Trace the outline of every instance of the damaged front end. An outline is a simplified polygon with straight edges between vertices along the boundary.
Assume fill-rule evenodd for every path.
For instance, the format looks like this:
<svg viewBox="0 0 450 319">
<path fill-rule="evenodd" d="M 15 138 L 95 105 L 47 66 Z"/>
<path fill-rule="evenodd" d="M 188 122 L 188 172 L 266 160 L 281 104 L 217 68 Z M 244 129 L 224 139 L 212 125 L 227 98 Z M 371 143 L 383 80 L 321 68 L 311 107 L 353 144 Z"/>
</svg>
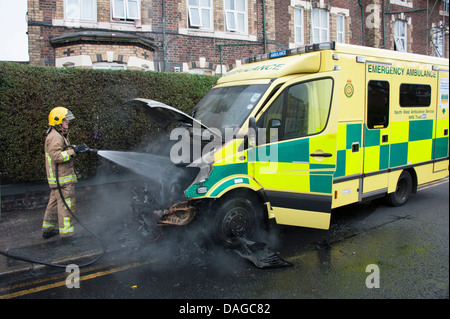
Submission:
<svg viewBox="0 0 450 319">
<path fill-rule="evenodd" d="M 141 99 L 137 99 L 126 103 L 145 110 L 164 132 L 171 136 L 159 142 L 166 151 L 167 164 L 150 169 L 159 178 L 152 178 L 152 182 L 134 187 L 131 191 L 132 195 L 131 204 L 134 216 L 145 239 L 154 241 L 161 238 L 164 226 L 184 226 L 190 224 L 194 219 L 198 220 L 184 235 L 194 230 L 194 235 L 203 238 L 206 242 L 214 244 L 220 243 L 225 247 L 233 249 L 238 255 L 252 262 L 259 268 L 282 267 L 290 265 L 269 249 L 268 245 L 248 238 L 255 236 L 263 218 L 264 210 L 257 194 L 252 191 L 259 186 L 247 176 L 247 153 L 239 147 L 245 142 L 243 138 L 226 141 L 214 130 L 205 126 L 192 117 L 176 109 L 156 101 Z M 182 132 L 180 143 L 186 136 L 189 143 L 179 144 L 175 134 L 168 133 L 171 128 L 173 133 L 180 127 Z M 234 189 L 230 196 L 220 197 L 220 192 L 226 189 Z M 190 151 L 188 156 L 179 157 L 180 151 L 185 151 L 185 147 Z M 239 184 L 245 187 L 236 188 L 232 187 Z M 173 155 L 182 161 L 174 160 Z M 186 238 L 193 238 L 190 233 Z"/>
<path fill-rule="evenodd" d="M 189 224 L 195 217 L 197 210 L 197 208 L 186 201 L 170 204 L 165 208 L 161 208 L 161 206 L 155 198 L 155 197 L 149 189 L 148 185 L 145 185 L 141 188 L 134 187 L 131 191 L 132 196 L 131 200 L 131 204 L 134 217 L 139 221 L 143 236 L 152 239 L 157 239 L 162 232 L 161 227 L 170 225 L 179 226 L 183 226 Z"/>
<path fill-rule="evenodd" d="M 182 127 L 192 134 L 190 138 L 192 143 L 194 132 L 201 135 L 203 130 L 210 130 L 192 117 L 172 107 L 154 100 L 142 99 L 134 99 L 125 103 L 147 113 L 154 122 L 165 132 L 159 141 L 158 148 L 165 148 L 165 155 L 172 160 L 170 168 L 162 172 L 163 176 L 159 183 L 148 183 L 132 189 L 132 206 L 134 214 L 140 221 L 143 227 L 150 233 L 158 233 L 157 229 L 162 226 L 172 225 L 181 226 L 189 224 L 195 217 L 197 210 L 185 196 L 184 191 L 194 184 L 204 181 L 209 175 L 211 171 L 211 165 L 205 165 L 203 160 L 195 161 L 192 154 L 187 158 L 183 158 L 183 162 L 178 164 L 171 158 L 172 146 L 178 142 L 170 136 L 172 128 Z M 198 128 L 198 131 L 192 130 L 194 126 Z M 212 130 L 210 134 L 216 134 Z"/>
</svg>

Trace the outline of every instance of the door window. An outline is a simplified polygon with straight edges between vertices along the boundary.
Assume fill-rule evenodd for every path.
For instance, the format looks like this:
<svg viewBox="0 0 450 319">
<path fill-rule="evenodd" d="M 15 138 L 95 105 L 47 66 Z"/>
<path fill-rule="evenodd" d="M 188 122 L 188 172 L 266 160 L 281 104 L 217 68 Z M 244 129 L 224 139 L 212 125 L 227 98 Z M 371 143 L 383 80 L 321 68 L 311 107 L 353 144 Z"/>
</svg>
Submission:
<svg viewBox="0 0 450 319">
<path fill-rule="evenodd" d="M 374 129 L 387 128 L 389 121 L 389 81 L 371 80 L 368 84 L 367 112 L 367 125 L 369 129 Z"/>
<path fill-rule="evenodd" d="M 266 139 L 259 142 L 274 142 L 274 136 L 277 135 L 279 140 L 291 139 L 319 133 L 325 129 L 328 118 L 331 103 L 333 83 L 331 77 L 317 80 L 299 83 L 293 85 L 287 88 L 280 94 L 266 111 L 258 123 L 260 127 L 266 128 Z M 273 128 L 278 129 L 278 134 L 270 133 Z"/>
</svg>

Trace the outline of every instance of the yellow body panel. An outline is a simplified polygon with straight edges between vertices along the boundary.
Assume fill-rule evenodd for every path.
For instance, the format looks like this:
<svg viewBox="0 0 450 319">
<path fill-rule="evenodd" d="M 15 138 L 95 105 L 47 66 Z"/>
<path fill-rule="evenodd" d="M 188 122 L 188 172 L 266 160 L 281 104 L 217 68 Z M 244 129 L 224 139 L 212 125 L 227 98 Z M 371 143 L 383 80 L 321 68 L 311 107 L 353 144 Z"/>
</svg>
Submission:
<svg viewBox="0 0 450 319">
<path fill-rule="evenodd" d="M 285 208 L 276 207 L 272 207 L 275 217 L 277 223 L 279 224 L 300 226 L 301 227 L 305 227 L 321 229 L 329 229 L 330 219 L 330 213 L 323 213 L 307 211 Z"/>
<path fill-rule="evenodd" d="M 366 177 L 363 180 L 363 189 L 362 194 L 368 193 L 387 188 L 388 186 L 388 179 L 389 175 L 387 173 L 383 174 L 379 174 Z"/>
<path fill-rule="evenodd" d="M 391 193 L 395 191 L 397 186 L 397 182 L 402 172 L 401 170 L 397 170 L 390 173 L 389 172 L 388 178 L 389 176 L 388 187 L 388 193 Z"/>
<path fill-rule="evenodd" d="M 333 203 L 332 208 L 334 208 L 354 203 L 359 201 L 359 197 L 360 179 L 354 179 L 349 181 L 335 184 L 333 186 Z"/>
<path fill-rule="evenodd" d="M 278 78 L 289 75 L 294 74 L 314 73 L 319 71 L 321 61 L 320 60 L 320 52 L 313 52 L 312 54 L 296 56 L 292 56 L 281 59 L 275 59 L 252 63 L 253 64 L 244 65 L 229 72 L 219 79 L 217 84 L 221 84 L 225 82 L 231 82 L 258 79 L 269 79 Z"/>
</svg>

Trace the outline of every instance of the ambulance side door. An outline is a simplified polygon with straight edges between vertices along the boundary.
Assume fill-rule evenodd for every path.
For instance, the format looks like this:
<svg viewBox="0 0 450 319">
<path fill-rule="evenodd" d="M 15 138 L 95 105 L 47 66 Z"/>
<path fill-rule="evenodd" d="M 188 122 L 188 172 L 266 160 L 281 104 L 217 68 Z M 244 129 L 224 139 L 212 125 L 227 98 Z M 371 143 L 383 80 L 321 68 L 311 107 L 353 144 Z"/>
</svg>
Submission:
<svg viewBox="0 0 450 319">
<path fill-rule="evenodd" d="M 365 123 L 363 126 L 363 170 L 364 176 L 362 190 L 362 198 L 369 196 L 379 192 L 386 192 L 388 185 L 388 174 L 390 155 L 390 143 L 394 140 L 390 133 L 390 109 L 392 84 L 392 76 L 382 71 L 390 67 L 390 63 L 374 62 L 366 62 L 366 87 L 365 110 Z"/>
<path fill-rule="evenodd" d="M 333 175 L 336 169 L 337 147 L 337 119 L 338 95 L 336 91 L 338 87 L 339 71 L 318 74 L 301 76 L 284 84 L 277 93 L 265 107 L 257 119 L 258 133 L 258 146 L 252 150 L 254 154 L 253 169 L 255 180 L 262 186 L 270 204 L 269 217 L 275 217 L 277 223 L 289 225 L 328 229 L 331 213 Z"/>
</svg>

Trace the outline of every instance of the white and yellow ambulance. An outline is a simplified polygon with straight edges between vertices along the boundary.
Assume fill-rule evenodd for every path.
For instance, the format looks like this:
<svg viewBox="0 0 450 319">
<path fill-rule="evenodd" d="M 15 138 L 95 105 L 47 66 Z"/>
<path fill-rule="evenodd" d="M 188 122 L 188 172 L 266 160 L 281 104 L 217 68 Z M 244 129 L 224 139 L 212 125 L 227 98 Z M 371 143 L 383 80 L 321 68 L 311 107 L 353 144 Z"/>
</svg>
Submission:
<svg viewBox="0 0 450 319">
<path fill-rule="evenodd" d="M 331 42 L 304 46 L 297 48 L 248 58 L 243 65 L 222 76 L 215 87 L 196 105 L 191 116 L 205 127 L 214 128 L 216 135 L 227 136 L 227 130 L 233 129 L 234 138 L 225 138 L 222 145 L 201 153 L 213 160 L 202 162 L 199 175 L 184 193 L 189 202 L 196 205 L 209 202 L 218 237 L 231 242 L 233 238 L 251 236 L 258 221 L 270 218 L 279 224 L 325 229 L 330 228 L 330 217 L 333 209 L 345 205 L 384 196 L 395 206 L 403 205 L 418 186 L 449 176 L 449 101 L 449 67 L 446 59 Z"/>
</svg>

